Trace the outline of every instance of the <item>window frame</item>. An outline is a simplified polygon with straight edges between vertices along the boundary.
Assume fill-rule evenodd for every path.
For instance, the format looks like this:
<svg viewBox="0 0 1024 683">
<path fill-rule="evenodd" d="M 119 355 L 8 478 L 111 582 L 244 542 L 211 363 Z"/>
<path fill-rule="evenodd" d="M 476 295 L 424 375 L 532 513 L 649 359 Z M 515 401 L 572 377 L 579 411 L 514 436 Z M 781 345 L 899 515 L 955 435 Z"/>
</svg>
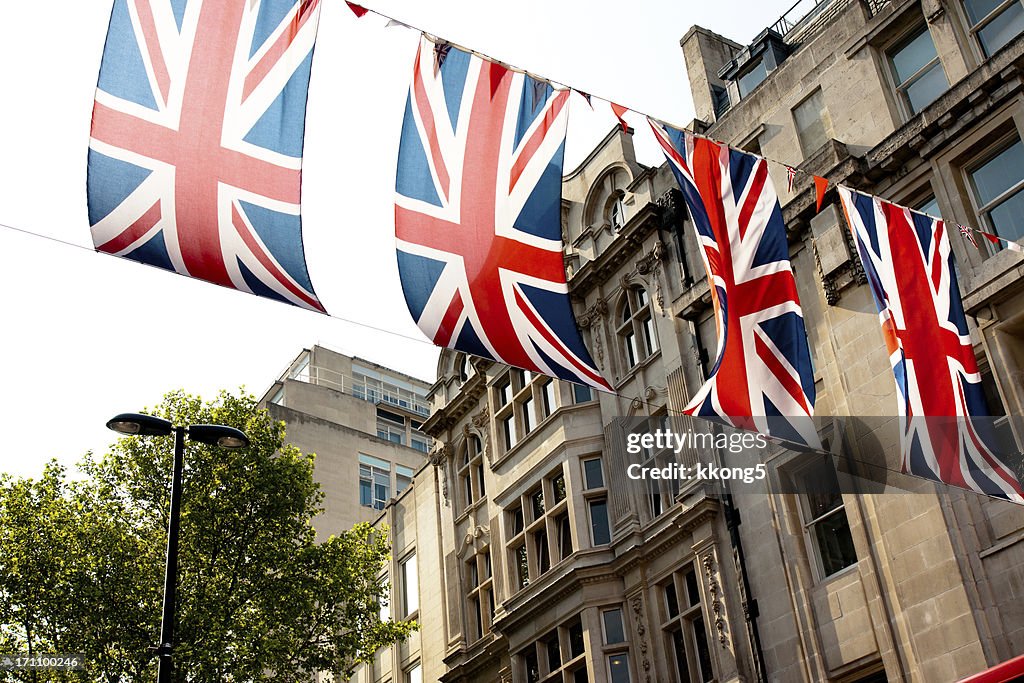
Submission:
<svg viewBox="0 0 1024 683">
<path fill-rule="evenodd" d="M 698 563 L 689 560 L 674 571 L 664 580 L 657 584 L 656 591 L 658 596 L 660 628 L 666 647 L 665 652 L 670 655 L 673 677 L 677 683 L 702 683 L 715 679 L 715 661 L 711 654 L 712 642 L 708 624 L 712 623 L 704 612 L 705 598 L 702 579 Z M 680 661 L 675 639 L 677 634 L 683 647 L 688 680 L 683 680 L 679 665 Z M 686 580 L 692 574 L 696 588 L 696 603 Z M 672 613 L 668 596 L 670 586 L 675 597 L 676 613 Z M 703 625 L 704 653 L 700 648 L 698 622 Z M 706 654 L 707 662 L 701 661 L 702 654 Z M 700 676 L 693 676 L 696 670 Z M 705 672 L 705 666 L 711 670 Z"/>
<path fill-rule="evenodd" d="M 563 487 L 567 487 L 569 480 L 566 476 L 564 466 L 560 464 L 513 501 L 504 511 L 506 535 L 505 547 L 509 565 L 513 569 L 509 573 L 509 588 L 511 595 L 519 592 L 576 552 L 579 548 L 578 533 L 573 522 L 573 513 L 569 502 L 571 497 L 568 488 L 564 488 L 564 495 L 558 499 L 556 480 L 564 482 Z M 568 518 L 570 552 L 564 553 L 564 523 Z M 521 549 L 526 546 L 526 576 L 522 576 Z M 536 500 L 542 501 L 538 507 Z"/>
<path fill-rule="evenodd" d="M 827 103 L 826 104 L 823 91 L 819 85 L 790 109 L 790 114 L 794 127 L 799 147 L 805 159 L 815 153 L 831 139 L 833 134 L 831 119 Z M 797 111 L 817 95 L 821 97 L 821 107 L 818 111 L 818 120 L 821 124 L 824 138 L 823 142 L 813 149 L 806 148 L 809 143 L 801 133 L 801 126 L 797 115 Z"/>
<path fill-rule="evenodd" d="M 948 77 L 927 23 L 915 23 L 904 31 L 884 49 L 883 54 L 886 64 L 888 77 L 899 104 L 899 109 L 905 121 L 915 116 L 937 99 L 941 94 L 920 108 L 916 110 L 906 91 L 937 66 L 941 69 L 946 83 L 946 93 L 950 85 Z M 902 81 L 899 80 L 894 57 L 904 49 L 908 47 L 920 36 L 927 33 L 935 55 L 915 72 Z"/>
<path fill-rule="evenodd" d="M 976 155 L 960 165 L 960 169 L 965 189 L 979 228 L 1009 240 L 1010 238 L 1001 234 L 990 218 L 991 211 L 1024 191 L 1024 175 L 1006 190 L 996 197 L 982 204 L 972 175 L 1019 142 L 1024 148 L 1024 138 L 1015 124 L 1005 131 L 986 146 L 985 151 Z M 986 255 L 993 255 L 1004 249 L 986 239 L 980 241 L 986 243 Z"/>
<path fill-rule="evenodd" d="M 983 17 L 973 24 L 965 2 L 957 3 L 963 16 L 965 29 L 973 44 L 977 49 L 983 62 L 988 60 L 993 55 L 1022 34 L 1019 33 L 1001 46 L 990 53 L 979 34 L 994 22 L 1016 3 L 1021 4 L 1021 0 L 1004 0 Z M 1024 6 L 1020 9 L 1024 13 Z"/>
<path fill-rule="evenodd" d="M 650 296 L 642 283 L 629 286 L 623 294 L 620 304 L 616 332 L 625 365 L 624 372 L 628 374 L 657 354 L 660 349 Z"/>
</svg>

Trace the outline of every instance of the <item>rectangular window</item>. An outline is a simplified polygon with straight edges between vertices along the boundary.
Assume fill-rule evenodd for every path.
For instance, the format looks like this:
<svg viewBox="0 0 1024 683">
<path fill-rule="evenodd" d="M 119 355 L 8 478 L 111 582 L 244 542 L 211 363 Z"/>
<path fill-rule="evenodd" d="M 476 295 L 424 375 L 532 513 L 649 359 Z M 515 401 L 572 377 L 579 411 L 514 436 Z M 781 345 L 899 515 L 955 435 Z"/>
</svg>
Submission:
<svg viewBox="0 0 1024 683">
<path fill-rule="evenodd" d="M 425 437 L 414 436 L 411 437 L 410 444 L 412 448 L 421 452 L 426 453 L 429 451 L 429 440 Z"/>
<path fill-rule="evenodd" d="M 763 57 L 757 64 L 738 77 L 737 82 L 739 93 L 741 98 L 745 97 L 767 78 L 767 68 Z"/>
<path fill-rule="evenodd" d="M 380 580 L 379 585 L 380 594 L 378 599 L 379 609 L 379 617 L 382 622 L 386 622 L 391 619 L 390 604 L 389 594 L 391 589 L 386 577 Z"/>
<path fill-rule="evenodd" d="M 542 387 L 543 416 L 546 417 L 552 413 L 557 408 L 556 395 L 556 383 L 552 380 L 545 383 Z"/>
<path fill-rule="evenodd" d="M 385 460 L 364 454 L 359 454 L 359 481 L 360 505 L 374 508 L 382 511 L 390 498 L 391 477 L 390 472 L 391 463 Z"/>
<path fill-rule="evenodd" d="M 418 576 L 416 555 L 412 553 L 401 565 L 402 603 L 404 612 L 404 616 L 407 617 L 417 611 L 419 606 L 418 599 Z"/>
<path fill-rule="evenodd" d="M 821 90 L 817 89 L 792 111 L 801 148 L 805 157 L 809 156 L 818 150 L 828 141 L 830 124 L 829 116 Z"/>
<path fill-rule="evenodd" d="M 517 547 L 514 552 L 514 559 L 516 567 L 517 587 L 521 589 L 529 585 L 529 571 L 527 550 L 525 544 Z"/>
<path fill-rule="evenodd" d="M 594 398 L 592 390 L 589 386 L 577 384 L 573 384 L 573 395 L 574 403 L 578 404 L 592 401 Z"/>
<path fill-rule="evenodd" d="M 568 514 L 564 514 L 556 520 L 556 526 L 558 530 L 559 558 L 561 560 L 570 556 L 573 552 L 573 547 L 570 518 Z"/>
<path fill-rule="evenodd" d="M 637 364 L 639 356 L 635 334 L 631 329 L 624 334 L 624 345 L 626 352 L 628 367 L 632 368 Z"/>
<path fill-rule="evenodd" d="M 658 348 L 657 343 L 657 339 L 654 330 L 653 318 L 649 316 L 641 320 L 641 326 L 645 350 L 647 356 L 651 355 Z"/>
<path fill-rule="evenodd" d="M 405 466 L 396 464 L 396 495 L 399 494 L 412 483 L 414 473 L 413 469 Z"/>
<path fill-rule="evenodd" d="M 535 426 L 533 412 L 533 407 L 534 401 L 532 397 L 523 401 L 521 405 L 523 418 L 524 431 L 524 435 L 532 431 Z"/>
<path fill-rule="evenodd" d="M 621 609 L 617 608 L 614 609 L 606 610 L 602 612 L 604 631 L 604 644 L 611 645 L 626 642 Z"/>
<path fill-rule="evenodd" d="M 513 391 L 511 381 L 507 381 L 500 385 L 499 385 L 497 390 L 499 406 L 507 405 L 511 400 Z"/>
<path fill-rule="evenodd" d="M 666 614 L 661 625 L 668 646 L 671 650 L 678 674 L 678 679 L 681 683 L 704 682 L 714 680 L 715 676 L 711 660 L 709 642 L 700 597 L 695 566 L 691 563 L 672 575 L 663 587 Z M 684 596 L 685 604 L 680 604 L 679 596 Z"/>
<path fill-rule="evenodd" d="M 630 676 L 627 656 L 624 652 L 608 656 L 608 662 L 610 674 L 610 683 L 630 683 Z"/>
<path fill-rule="evenodd" d="M 510 414 L 502 419 L 502 427 L 506 450 L 512 449 L 518 441 L 518 437 L 516 429 L 514 414 Z"/>
<path fill-rule="evenodd" d="M 418 663 L 408 670 L 405 675 L 406 683 L 422 683 L 422 666 Z"/>
<path fill-rule="evenodd" d="M 976 36 L 985 56 L 989 57 L 1008 43 L 1024 30 L 1024 8 L 1019 0 L 964 0 L 964 6 L 971 26 L 970 31 Z"/>
<path fill-rule="evenodd" d="M 605 545 L 609 544 L 611 539 L 609 523 L 607 512 L 607 502 L 603 499 L 596 499 L 589 502 L 593 543 L 596 546 Z"/>
<path fill-rule="evenodd" d="M 889 52 L 888 56 L 897 91 L 909 113 L 914 114 L 920 111 L 948 89 L 949 84 L 927 26 L 923 26 Z"/>
<path fill-rule="evenodd" d="M 1011 144 L 992 157 L 969 172 L 970 183 L 982 222 L 995 233 L 1009 240 L 1020 240 L 1024 235 L 1024 165 L 1024 145 L 1017 137 Z"/>
<path fill-rule="evenodd" d="M 602 464 L 600 458 L 593 458 L 583 461 L 585 484 L 585 489 L 595 489 L 604 487 Z"/>
<path fill-rule="evenodd" d="M 811 546 L 821 578 L 830 576 L 855 563 L 857 558 L 834 466 L 830 457 L 825 456 L 796 470 L 794 476 L 801 492 L 801 510 L 806 536 Z"/>
</svg>

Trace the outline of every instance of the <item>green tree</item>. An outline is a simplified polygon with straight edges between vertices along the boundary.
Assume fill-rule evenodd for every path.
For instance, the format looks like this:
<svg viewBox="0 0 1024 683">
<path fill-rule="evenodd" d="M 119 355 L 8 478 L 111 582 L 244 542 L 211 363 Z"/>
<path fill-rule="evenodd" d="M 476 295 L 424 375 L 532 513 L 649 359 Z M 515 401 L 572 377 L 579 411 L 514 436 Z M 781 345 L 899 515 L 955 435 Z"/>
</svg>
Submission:
<svg viewBox="0 0 1024 683">
<path fill-rule="evenodd" d="M 377 650 L 407 637 L 415 624 L 380 620 L 381 585 L 376 581 L 390 554 L 386 531 L 363 524 L 318 544 L 310 519 L 319 512 L 322 495 L 312 476 L 314 457 L 284 443 L 284 424 L 271 421 L 252 396 L 223 393 L 210 404 L 181 392 L 171 392 L 152 413 L 176 424 L 216 423 L 237 427 L 247 433 L 251 446 L 235 451 L 187 442 L 182 505 L 175 652 L 177 681 L 306 681 L 313 670 L 331 671 L 337 679 L 347 678 L 358 663 L 370 661 Z M 8 672 L 9 680 L 66 680 L 133 681 L 153 678 L 156 666 L 148 648 L 158 640 L 174 437 L 124 437 L 102 459 L 87 455 L 80 467 L 86 478 L 69 481 L 64 469 L 51 462 L 38 480 L 0 477 L 0 652 L 84 653 L 89 666 L 88 673 Z"/>
</svg>

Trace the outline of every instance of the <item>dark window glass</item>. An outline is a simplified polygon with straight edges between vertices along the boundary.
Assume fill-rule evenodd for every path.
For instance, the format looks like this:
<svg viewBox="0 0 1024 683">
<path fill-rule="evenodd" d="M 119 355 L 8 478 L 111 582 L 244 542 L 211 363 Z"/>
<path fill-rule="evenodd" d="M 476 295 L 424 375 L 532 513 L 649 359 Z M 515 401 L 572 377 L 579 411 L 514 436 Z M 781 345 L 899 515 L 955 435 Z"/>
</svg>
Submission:
<svg viewBox="0 0 1024 683">
<path fill-rule="evenodd" d="M 593 400 L 593 396 L 591 388 L 585 385 L 573 384 L 573 394 L 575 403 L 584 403 Z"/>
<path fill-rule="evenodd" d="M 520 507 L 512 511 L 512 536 L 520 532 L 524 529 L 524 517 L 522 508 Z"/>
<path fill-rule="evenodd" d="M 590 501 L 591 520 L 593 535 L 593 540 L 595 545 L 605 545 L 610 543 L 610 530 L 607 512 L 607 503 L 603 500 Z"/>
<path fill-rule="evenodd" d="M 688 606 L 694 606 L 700 604 L 700 594 L 696 574 L 694 570 L 691 569 L 686 572 L 684 581 L 686 586 L 688 601 Z"/>
<path fill-rule="evenodd" d="M 538 559 L 538 568 L 541 575 L 550 568 L 550 557 L 547 534 L 546 531 L 540 531 L 534 535 L 535 549 L 536 555 Z"/>
<path fill-rule="evenodd" d="M 527 550 L 525 544 L 517 547 L 514 554 L 515 555 L 517 576 L 517 585 L 520 589 L 529 585 L 529 574 Z"/>
<path fill-rule="evenodd" d="M 564 559 L 573 553 L 573 549 L 571 527 L 569 516 L 566 514 L 558 518 L 557 522 L 560 559 Z"/>
<path fill-rule="evenodd" d="M 547 654 L 549 672 L 555 671 L 561 667 L 561 657 L 557 632 L 553 632 L 543 639 L 544 647 Z"/>
<path fill-rule="evenodd" d="M 606 644 L 615 644 L 625 642 L 624 625 L 623 627 L 622 613 L 620 609 L 604 610 L 603 617 L 605 630 Z"/>
<path fill-rule="evenodd" d="M 683 635 L 680 629 L 672 632 L 671 636 L 672 640 L 672 645 L 675 656 L 679 678 L 682 683 L 689 683 L 691 680 L 685 645 L 684 646 Z"/>
<path fill-rule="evenodd" d="M 679 615 L 679 603 L 674 582 L 665 585 L 666 608 L 667 607 L 669 617 L 673 618 Z"/>
<path fill-rule="evenodd" d="M 564 475 L 558 474 L 552 481 L 552 487 L 554 503 L 556 505 L 566 498 L 566 491 Z"/>
<path fill-rule="evenodd" d="M 543 516 L 545 511 L 545 506 L 543 492 L 544 491 L 540 490 L 531 495 L 530 499 L 532 508 L 533 516 L 532 521 L 535 521 Z"/>
<path fill-rule="evenodd" d="M 700 670 L 701 681 L 710 681 L 714 679 L 706 630 L 703 617 L 697 617 L 693 622 L 693 629 L 696 642 L 697 657 Z"/>
<path fill-rule="evenodd" d="M 855 563 L 857 559 L 845 511 L 841 510 L 814 524 L 814 532 L 817 542 L 821 558 L 823 571 L 828 576 Z"/>
<path fill-rule="evenodd" d="M 608 657 L 609 667 L 611 678 L 611 683 L 630 683 L 630 677 L 627 658 L 625 653 L 619 653 Z"/>
<path fill-rule="evenodd" d="M 739 91 L 741 97 L 745 97 L 762 82 L 767 78 L 767 70 L 763 58 L 755 66 L 739 77 L 738 82 Z"/>
<path fill-rule="evenodd" d="M 597 458 L 583 461 L 586 485 L 587 489 L 601 488 L 604 486 L 601 460 Z"/>
<path fill-rule="evenodd" d="M 585 651 L 585 643 L 583 633 L 582 623 L 578 620 L 570 625 L 569 630 L 570 659 L 582 655 Z"/>
<path fill-rule="evenodd" d="M 524 667 L 526 670 L 526 676 L 528 683 L 537 683 L 540 679 L 540 673 L 537 655 L 532 646 L 528 651 L 524 653 L 523 658 Z"/>
</svg>

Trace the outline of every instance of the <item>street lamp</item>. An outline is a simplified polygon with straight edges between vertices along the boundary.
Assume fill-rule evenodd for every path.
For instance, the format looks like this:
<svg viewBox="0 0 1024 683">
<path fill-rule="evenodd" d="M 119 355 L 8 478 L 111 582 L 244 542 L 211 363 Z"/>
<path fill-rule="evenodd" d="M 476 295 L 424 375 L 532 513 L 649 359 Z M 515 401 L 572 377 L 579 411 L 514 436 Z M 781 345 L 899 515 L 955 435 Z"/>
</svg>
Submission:
<svg viewBox="0 0 1024 683">
<path fill-rule="evenodd" d="M 161 625 L 160 644 L 154 648 L 158 658 L 158 683 L 171 683 L 173 670 L 172 655 L 174 628 L 180 510 L 182 483 L 184 443 L 187 433 L 189 440 L 225 448 L 241 448 L 250 445 L 247 436 L 240 430 L 223 425 L 205 424 L 176 426 L 164 419 L 144 414 L 124 413 L 116 416 L 105 424 L 108 428 L 121 434 L 140 436 L 165 436 L 173 433 L 175 438 L 171 495 L 169 517 L 162 618 Z"/>
</svg>

